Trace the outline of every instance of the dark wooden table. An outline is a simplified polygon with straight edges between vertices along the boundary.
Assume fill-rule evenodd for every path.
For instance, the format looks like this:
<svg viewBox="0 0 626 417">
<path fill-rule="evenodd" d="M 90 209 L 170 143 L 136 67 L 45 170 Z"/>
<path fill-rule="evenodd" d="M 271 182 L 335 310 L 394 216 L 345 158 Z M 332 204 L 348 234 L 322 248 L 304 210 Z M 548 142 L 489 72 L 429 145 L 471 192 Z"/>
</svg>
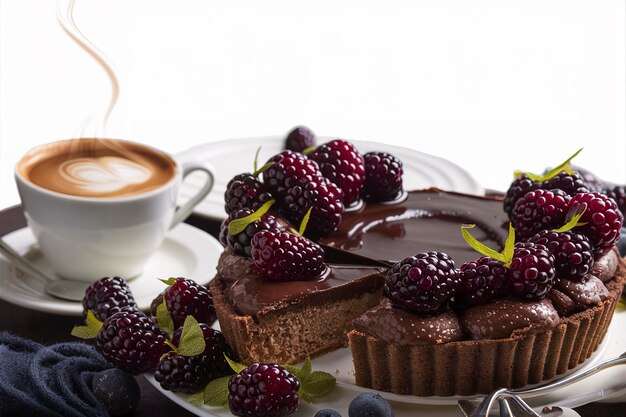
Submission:
<svg viewBox="0 0 626 417">
<path fill-rule="evenodd" d="M 80 323 L 80 319 L 76 317 L 49 314 L 20 307 L 0 300 L 0 330 L 7 330 L 17 335 L 29 338 L 41 343 L 48 344 L 76 340 L 69 334 L 73 326 Z M 191 417 L 195 415 L 172 402 L 149 384 L 142 376 L 137 376 L 137 381 L 141 389 L 141 400 L 137 409 L 133 414 L 134 417 L 153 417 L 157 416 L 180 417 Z M 578 408 L 577 411 L 584 417 L 611 417 L 626 416 L 626 403 L 619 404 L 591 404 Z M 21 206 L 16 206 L 0 211 L 0 237 L 26 225 Z M 200 216 L 192 215 L 186 222 L 196 227 L 200 228 L 217 237 L 219 230 L 219 223 Z"/>
</svg>

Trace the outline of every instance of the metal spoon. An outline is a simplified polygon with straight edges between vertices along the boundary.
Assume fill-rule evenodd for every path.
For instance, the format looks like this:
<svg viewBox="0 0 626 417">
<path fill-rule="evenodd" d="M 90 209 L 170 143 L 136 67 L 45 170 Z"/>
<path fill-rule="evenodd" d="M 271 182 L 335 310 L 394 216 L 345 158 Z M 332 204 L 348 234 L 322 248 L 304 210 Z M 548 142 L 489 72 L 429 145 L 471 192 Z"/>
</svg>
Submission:
<svg viewBox="0 0 626 417">
<path fill-rule="evenodd" d="M 56 279 L 49 276 L 38 268 L 26 258 L 18 253 L 0 238 L 0 252 L 13 262 L 16 267 L 25 272 L 45 282 L 44 287 L 45 292 L 50 295 L 57 298 L 70 301 L 82 301 L 86 290 L 90 283 L 60 279 Z"/>
</svg>

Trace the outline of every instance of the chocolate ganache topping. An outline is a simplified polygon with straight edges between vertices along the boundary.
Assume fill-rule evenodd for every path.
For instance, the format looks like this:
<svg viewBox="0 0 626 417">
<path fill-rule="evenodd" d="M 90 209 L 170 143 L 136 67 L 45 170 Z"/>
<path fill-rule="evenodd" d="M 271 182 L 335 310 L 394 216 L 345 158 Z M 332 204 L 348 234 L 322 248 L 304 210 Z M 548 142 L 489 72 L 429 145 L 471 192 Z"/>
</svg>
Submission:
<svg viewBox="0 0 626 417">
<path fill-rule="evenodd" d="M 505 242 L 508 230 L 508 219 L 502 208 L 502 200 L 443 191 L 436 189 L 408 192 L 403 199 L 388 203 L 377 203 L 367 202 L 358 210 L 345 212 L 337 231 L 331 233 L 320 240 L 321 244 L 385 262 L 394 263 L 415 254 L 432 250 L 446 252 L 458 265 L 477 258 L 477 253 L 464 241 L 460 229 L 461 225 L 467 223 L 476 224 L 474 236 L 489 247 L 500 250 Z"/>
<path fill-rule="evenodd" d="M 405 345 L 437 344 L 463 340 L 463 332 L 456 314 L 450 310 L 434 316 L 418 316 L 409 312 L 402 308 L 394 307 L 388 299 L 384 299 L 380 304 L 362 315 L 354 321 L 354 325 L 357 330 L 389 342 Z"/>
<path fill-rule="evenodd" d="M 510 337 L 514 330 L 527 327 L 531 325 L 538 329 L 552 328 L 558 325 L 560 318 L 549 299 L 545 299 L 537 301 L 528 301 L 520 299 L 507 298 L 496 300 L 491 303 L 475 306 L 459 312 L 461 324 L 470 339 L 494 339 Z"/>
<path fill-rule="evenodd" d="M 228 248 L 223 252 L 218 265 L 218 274 L 225 285 L 225 292 L 230 303 L 240 314 L 256 316 L 287 307 L 291 304 L 304 301 L 313 303 L 317 298 L 322 297 L 325 301 L 340 296 L 347 291 L 352 291 L 350 286 L 343 285 L 358 280 L 367 291 L 372 292 L 380 290 L 382 281 L 382 274 L 387 269 L 379 266 L 361 266 L 329 264 L 327 270 L 319 277 L 307 280 L 301 280 L 285 282 L 275 282 L 266 280 L 259 276 L 254 270 L 251 259 L 235 255 L 232 249 Z"/>
</svg>

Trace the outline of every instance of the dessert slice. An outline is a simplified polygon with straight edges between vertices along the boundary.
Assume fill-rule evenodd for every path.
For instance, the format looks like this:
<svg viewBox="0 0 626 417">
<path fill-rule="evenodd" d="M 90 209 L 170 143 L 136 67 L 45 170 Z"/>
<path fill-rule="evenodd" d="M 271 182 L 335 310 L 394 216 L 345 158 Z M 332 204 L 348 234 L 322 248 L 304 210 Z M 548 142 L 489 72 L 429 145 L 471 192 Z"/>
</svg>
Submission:
<svg viewBox="0 0 626 417">
<path fill-rule="evenodd" d="M 252 259 L 235 254 L 228 246 L 219 259 L 216 278 L 210 284 L 214 304 L 223 334 L 243 363 L 266 362 L 285 364 L 297 363 L 309 356 L 314 357 L 347 345 L 347 334 L 352 328 L 352 321 L 380 301 L 386 267 L 371 265 L 354 266 L 329 263 L 323 275 L 307 280 L 279 282 L 262 279 L 254 267 Z"/>
</svg>

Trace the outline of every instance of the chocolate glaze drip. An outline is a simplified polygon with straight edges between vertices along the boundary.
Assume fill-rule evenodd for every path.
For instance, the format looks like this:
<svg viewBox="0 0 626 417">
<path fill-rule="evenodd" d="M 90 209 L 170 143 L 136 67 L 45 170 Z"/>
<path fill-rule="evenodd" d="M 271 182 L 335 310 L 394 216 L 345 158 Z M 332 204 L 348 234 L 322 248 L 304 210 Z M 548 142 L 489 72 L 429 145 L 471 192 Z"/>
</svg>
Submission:
<svg viewBox="0 0 626 417">
<path fill-rule="evenodd" d="M 531 325 L 539 329 L 555 327 L 559 322 L 559 316 L 549 299 L 545 299 L 537 301 L 529 301 L 511 298 L 509 299 L 500 299 L 490 303 L 469 308 L 459 313 L 461 323 L 470 339 L 491 339 L 506 338 L 510 336 L 514 330 L 527 327 Z"/>
<path fill-rule="evenodd" d="M 433 316 L 417 316 L 403 309 L 392 306 L 389 300 L 384 299 L 381 304 L 365 313 L 354 321 L 355 328 L 362 332 L 396 344 L 403 345 L 437 344 L 463 340 L 463 333 L 458 318 L 453 311 L 447 311 L 441 314 Z"/>
<path fill-rule="evenodd" d="M 394 263 L 408 256 L 432 250 L 445 252 L 455 261 L 456 265 L 475 259 L 479 256 L 463 239 L 460 228 L 461 224 L 472 223 L 478 225 L 471 233 L 480 241 L 492 248 L 498 250 L 502 248 L 508 232 L 508 219 L 502 208 L 502 200 L 441 191 L 436 189 L 408 192 L 404 200 L 391 203 L 365 203 L 361 209 L 344 213 L 338 230 L 321 239 L 319 243 L 383 262 Z"/>
</svg>

